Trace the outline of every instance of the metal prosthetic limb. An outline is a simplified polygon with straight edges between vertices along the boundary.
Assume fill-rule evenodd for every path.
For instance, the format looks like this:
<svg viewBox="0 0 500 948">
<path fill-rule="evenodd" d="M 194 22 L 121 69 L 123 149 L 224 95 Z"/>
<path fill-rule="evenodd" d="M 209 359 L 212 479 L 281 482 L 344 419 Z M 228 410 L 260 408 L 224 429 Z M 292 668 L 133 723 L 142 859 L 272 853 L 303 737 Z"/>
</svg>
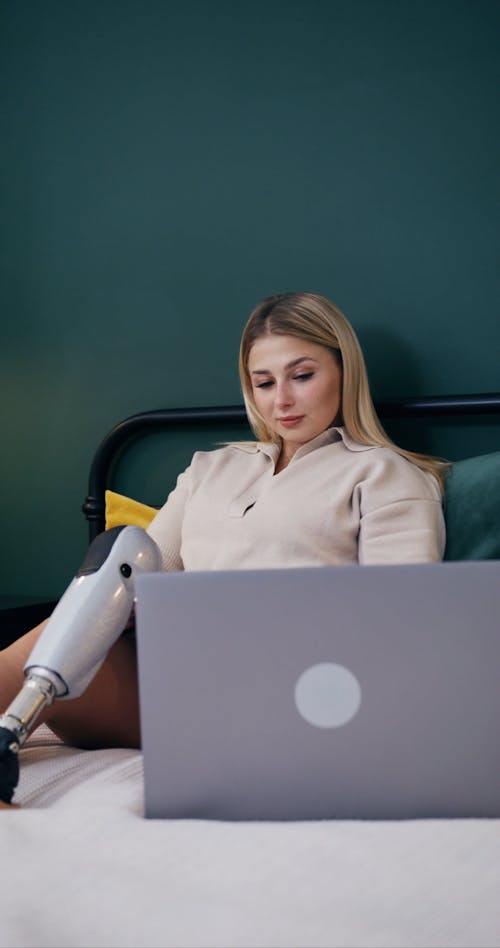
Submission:
<svg viewBox="0 0 500 948">
<path fill-rule="evenodd" d="M 57 699 L 78 698 L 87 688 L 102 664 L 109 650 L 122 632 L 129 618 L 134 601 L 135 578 L 138 573 L 157 571 L 161 568 L 161 557 L 157 545 L 141 527 L 128 526 L 114 528 L 99 535 L 91 544 L 81 567 L 56 607 L 29 656 L 24 668 L 25 684 L 0 719 L 0 800 L 10 803 L 19 777 L 18 753 L 43 709 Z"/>
</svg>

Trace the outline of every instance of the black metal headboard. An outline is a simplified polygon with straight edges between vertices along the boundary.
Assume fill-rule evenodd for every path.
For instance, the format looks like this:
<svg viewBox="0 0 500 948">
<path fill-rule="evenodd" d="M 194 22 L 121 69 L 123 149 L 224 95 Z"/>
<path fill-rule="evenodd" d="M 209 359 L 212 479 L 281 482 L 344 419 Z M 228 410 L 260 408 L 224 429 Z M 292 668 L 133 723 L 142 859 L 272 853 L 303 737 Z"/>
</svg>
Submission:
<svg viewBox="0 0 500 948">
<path fill-rule="evenodd" d="M 244 405 L 233 406 L 200 408 L 160 409 L 141 413 L 128 417 L 116 425 L 104 438 L 94 455 L 89 475 L 88 495 L 82 507 L 83 512 L 89 523 L 89 531 L 91 540 L 105 528 L 105 495 L 111 468 L 119 453 L 136 437 L 153 431 L 192 427 L 217 425 L 221 427 L 247 422 Z M 500 414 L 500 393 L 419 397 L 379 401 L 374 404 L 380 418 L 445 417 L 492 414 Z"/>
</svg>

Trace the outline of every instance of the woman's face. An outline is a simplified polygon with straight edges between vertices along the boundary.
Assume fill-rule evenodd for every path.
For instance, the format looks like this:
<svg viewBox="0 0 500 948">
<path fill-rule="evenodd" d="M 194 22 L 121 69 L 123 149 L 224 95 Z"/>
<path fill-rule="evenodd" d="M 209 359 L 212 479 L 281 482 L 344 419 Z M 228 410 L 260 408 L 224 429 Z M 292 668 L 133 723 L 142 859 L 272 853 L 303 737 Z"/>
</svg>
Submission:
<svg viewBox="0 0 500 948">
<path fill-rule="evenodd" d="M 284 455 L 291 457 L 299 447 L 307 443 L 339 420 L 341 409 L 342 370 L 331 351 L 320 345 L 289 335 L 268 334 L 257 339 L 250 350 L 248 365 L 256 407 L 264 419 L 269 429 L 282 438 Z"/>
</svg>

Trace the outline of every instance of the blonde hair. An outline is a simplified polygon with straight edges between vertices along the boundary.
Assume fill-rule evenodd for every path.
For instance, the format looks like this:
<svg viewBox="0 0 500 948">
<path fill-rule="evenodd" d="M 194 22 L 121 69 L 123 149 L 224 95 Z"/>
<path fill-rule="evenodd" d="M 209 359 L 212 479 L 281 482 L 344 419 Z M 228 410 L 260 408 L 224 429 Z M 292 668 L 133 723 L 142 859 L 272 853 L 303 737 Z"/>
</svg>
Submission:
<svg viewBox="0 0 500 948">
<path fill-rule="evenodd" d="M 328 299 L 318 294 L 308 293 L 288 293 L 266 297 L 251 313 L 242 334 L 239 356 L 239 368 L 242 390 L 249 422 L 258 440 L 279 442 L 280 438 L 269 428 L 256 408 L 248 365 L 250 350 L 257 339 L 270 333 L 299 337 L 327 348 L 342 367 L 341 421 L 348 435 L 361 444 L 390 448 L 423 470 L 435 475 L 442 490 L 450 466 L 447 462 L 427 455 L 411 452 L 397 446 L 385 432 L 377 415 L 370 392 L 364 357 L 356 334 L 344 314 Z"/>
</svg>

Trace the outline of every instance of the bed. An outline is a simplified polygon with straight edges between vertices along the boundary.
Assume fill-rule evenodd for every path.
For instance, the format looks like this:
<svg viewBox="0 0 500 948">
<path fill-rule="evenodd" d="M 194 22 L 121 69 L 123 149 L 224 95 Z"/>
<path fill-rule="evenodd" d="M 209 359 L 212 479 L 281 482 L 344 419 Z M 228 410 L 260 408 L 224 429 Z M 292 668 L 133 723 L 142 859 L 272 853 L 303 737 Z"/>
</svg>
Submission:
<svg viewBox="0 0 500 948">
<path fill-rule="evenodd" d="M 251 946 L 329 946 L 378 946 L 464 948 L 500 946 L 500 820 L 484 819 L 270 823 L 146 820 L 143 816 L 142 758 L 139 751 L 127 749 L 84 751 L 62 745 L 44 725 L 34 732 L 21 752 L 21 778 L 15 798 L 19 808 L 1 812 L 3 866 L 0 937 L 1 948 L 37 948 L 123 946 L 230 946 L 236 948 Z M 456 463 L 447 489 L 448 559 L 500 559 L 500 450 L 465 458 Z M 124 498 L 110 489 L 118 457 L 121 464 L 131 442 L 153 430 L 210 424 L 223 428 L 245 420 L 242 407 L 146 412 L 121 422 L 99 445 L 89 474 L 89 493 L 84 505 L 91 538 L 108 524 L 110 498 L 132 523 L 142 498 Z M 377 406 L 382 417 L 500 417 L 500 394 L 398 401 Z"/>
</svg>

